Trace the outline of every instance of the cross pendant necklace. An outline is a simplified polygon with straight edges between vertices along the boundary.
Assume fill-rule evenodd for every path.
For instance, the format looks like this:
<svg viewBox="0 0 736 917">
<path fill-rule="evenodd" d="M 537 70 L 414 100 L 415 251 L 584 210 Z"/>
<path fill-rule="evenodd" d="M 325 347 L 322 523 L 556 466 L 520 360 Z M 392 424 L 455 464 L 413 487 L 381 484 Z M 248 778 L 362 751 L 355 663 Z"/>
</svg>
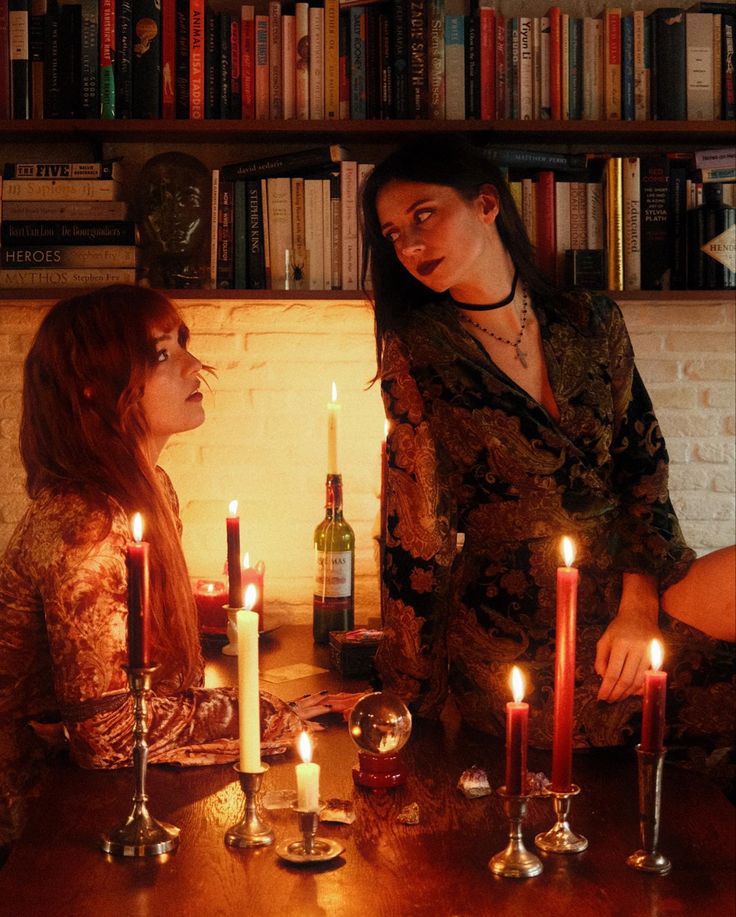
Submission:
<svg viewBox="0 0 736 917">
<path fill-rule="evenodd" d="M 473 326 L 484 334 L 500 342 L 508 345 L 512 347 L 516 358 L 525 370 L 528 366 L 527 359 L 527 352 L 521 349 L 521 342 L 524 334 L 528 316 L 528 308 L 529 302 L 527 289 L 525 284 L 522 284 L 522 308 L 520 320 L 520 329 L 515 340 L 510 340 L 499 336 L 487 329 L 465 314 L 460 311 L 459 318 L 463 321 Z"/>
</svg>

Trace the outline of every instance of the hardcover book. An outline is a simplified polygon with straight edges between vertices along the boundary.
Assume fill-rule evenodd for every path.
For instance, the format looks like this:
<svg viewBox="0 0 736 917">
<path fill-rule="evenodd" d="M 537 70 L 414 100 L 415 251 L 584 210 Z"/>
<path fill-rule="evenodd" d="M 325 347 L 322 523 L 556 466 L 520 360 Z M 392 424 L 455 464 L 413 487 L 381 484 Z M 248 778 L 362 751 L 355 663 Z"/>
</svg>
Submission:
<svg viewBox="0 0 736 917">
<path fill-rule="evenodd" d="M 641 270 L 642 276 L 641 289 L 646 290 L 657 290 L 669 288 L 668 201 L 669 162 L 665 155 L 641 157 L 641 247 L 646 256 L 642 258 Z"/>
<path fill-rule="evenodd" d="M 0 243 L 8 246 L 28 244 L 47 245 L 137 245 L 136 223 L 128 220 L 46 220 L 40 221 L 3 219 L 0 225 Z"/>
<path fill-rule="evenodd" d="M 161 7 L 160 0 L 133 0 L 133 30 L 134 40 L 132 48 L 133 92 L 133 117 L 155 119 L 161 117 Z"/>
<path fill-rule="evenodd" d="M 655 75 L 652 99 L 652 118 L 659 120 L 685 120 L 687 116 L 687 85 L 685 29 L 685 13 L 681 8 L 663 7 L 655 10 L 648 16 L 651 22 L 652 62 Z"/>
</svg>

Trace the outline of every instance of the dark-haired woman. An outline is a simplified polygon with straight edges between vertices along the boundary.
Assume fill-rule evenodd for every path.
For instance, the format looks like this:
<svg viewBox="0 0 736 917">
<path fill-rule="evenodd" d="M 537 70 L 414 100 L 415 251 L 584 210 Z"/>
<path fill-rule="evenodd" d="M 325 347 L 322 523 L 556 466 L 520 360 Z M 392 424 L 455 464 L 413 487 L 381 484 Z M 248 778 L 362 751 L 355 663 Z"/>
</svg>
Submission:
<svg viewBox="0 0 736 917">
<path fill-rule="evenodd" d="M 734 727 L 729 646 L 660 613 L 660 597 L 693 569 L 695 555 L 684 542 L 668 493 L 666 449 L 618 307 L 605 296 L 579 291 L 559 292 L 535 265 L 534 252 L 501 173 L 478 148 L 446 136 L 403 146 L 375 168 L 363 190 L 365 260 L 370 266 L 375 317 L 378 370 L 386 412 L 390 420 L 386 547 L 382 582 L 387 601 L 378 665 L 383 682 L 425 715 L 437 715 L 450 691 L 466 721 L 480 729 L 502 734 L 510 663 L 521 661 L 528 675 L 531 741 L 540 748 L 551 745 L 552 730 L 556 568 L 561 565 L 560 542 L 564 534 L 574 539 L 580 572 L 575 710 L 577 746 L 612 746 L 635 740 L 649 642 L 663 631 L 675 713 L 670 714 L 672 740 L 708 731 L 721 743 Z M 733 551 L 715 558 L 725 585 L 733 580 Z M 727 609 L 712 624 L 717 636 L 731 636 Z"/>
</svg>

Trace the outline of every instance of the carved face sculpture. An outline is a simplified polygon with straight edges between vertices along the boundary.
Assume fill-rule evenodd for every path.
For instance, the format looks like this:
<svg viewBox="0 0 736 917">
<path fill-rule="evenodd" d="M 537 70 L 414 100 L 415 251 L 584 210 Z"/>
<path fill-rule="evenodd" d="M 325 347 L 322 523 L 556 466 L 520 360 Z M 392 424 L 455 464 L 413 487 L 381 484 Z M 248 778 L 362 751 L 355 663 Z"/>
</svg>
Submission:
<svg viewBox="0 0 736 917">
<path fill-rule="evenodd" d="M 199 160 L 182 153 L 164 153 L 149 160 L 142 170 L 139 187 L 139 210 L 145 246 L 156 248 L 163 256 L 186 257 L 197 253 L 208 231 L 207 220 L 209 213 L 209 172 Z"/>
</svg>

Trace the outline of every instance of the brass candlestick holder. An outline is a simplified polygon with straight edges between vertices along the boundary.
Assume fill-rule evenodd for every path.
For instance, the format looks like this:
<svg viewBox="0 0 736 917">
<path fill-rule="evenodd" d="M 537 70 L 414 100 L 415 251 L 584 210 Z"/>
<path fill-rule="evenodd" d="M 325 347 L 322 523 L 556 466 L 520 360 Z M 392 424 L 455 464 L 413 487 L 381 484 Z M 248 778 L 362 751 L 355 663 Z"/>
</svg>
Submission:
<svg viewBox="0 0 736 917">
<path fill-rule="evenodd" d="M 504 809 L 509 821 L 509 840 L 506 848 L 493 856 L 489 862 L 489 868 L 493 874 L 503 877 L 514 878 L 526 878 L 535 876 L 542 872 L 543 866 L 541 861 L 537 856 L 526 849 L 523 838 L 522 828 L 527 812 L 529 795 L 511 795 L 506 793 L 506 787 L 502 786 L 496 792 L 503 798 Z"/>
<path fill-rule="evenodd" d="M 325 862 L 334 859 L 344 851 L 344 846 L 332 839 L 316 837 L 319 815 L 318 811 L 309 811 L 297 809 L 299 827 L 302 835 L 300 839 L 285 842 L 276 848 L 277 855 L 288 862 L 301 864 Z"/>
<path fill-rule="evenodd" d="M 275 838 L 272 828 L 262 818 L 260 812 L 260 790 L 264 776 L 268 769 L 268 765 L 262 765 L 260 771 L 250 772 L 241 771 L 236 764 L 233 769 L 238 773 L 239 782 L 245 798 L 245 808 L 243 818 L 227 830 L 224 840 L 227 845 L 237 847 L 251 847 L 266 846 L 272 844 Z"/>
<path fill-rule="evenodd" d="M 638 762 L 639 814 L 642 849 L 638 850 L 627 858 L 626 863 L 634 869 L 666 876 L 671 870 L 671 861 L 657 850 L 660 824 L 662 768 L 666 750 L 652 752 L 644 751 L 639 744 L 636 748 Z"/>
<path fill-rule="evenodd" d="M 546 832 L 538 834 L 535 838 L 535 844 L 541 849 L 547 852 L 567 854 L 579 853 L 588 848 L 588 839 L 572 830 L 569 823 L 569 815 L 572 797 L 579 794 L 580 788 L 573 783 L 568 791 L 560 792 L 548 789 L 544 789 L 544 796 L 552 796 L 556 818 L 556 823 Z"/>
<path fill-rule="evenodd" d="M 151 688 L 152 677 L 158 666 L 152 665 L 147 667 L 124 666 L 134 700 L 133 753 L 133 765 L 135 777 L 135 792 L 133 798 L 133 809 L 125 822 L 113 831 L 103 834 L 101 842 L 102 849 L 107 853 L 122 856 L 147 856 L 164 854 L 173 850 L 178 846 L 180 829 L 167 823 L 158 821 L 150 815 L 147 806 L 148 797 L 145 787 L 148 754 L 147 735 L 147 701 Z"/>
</svg>

